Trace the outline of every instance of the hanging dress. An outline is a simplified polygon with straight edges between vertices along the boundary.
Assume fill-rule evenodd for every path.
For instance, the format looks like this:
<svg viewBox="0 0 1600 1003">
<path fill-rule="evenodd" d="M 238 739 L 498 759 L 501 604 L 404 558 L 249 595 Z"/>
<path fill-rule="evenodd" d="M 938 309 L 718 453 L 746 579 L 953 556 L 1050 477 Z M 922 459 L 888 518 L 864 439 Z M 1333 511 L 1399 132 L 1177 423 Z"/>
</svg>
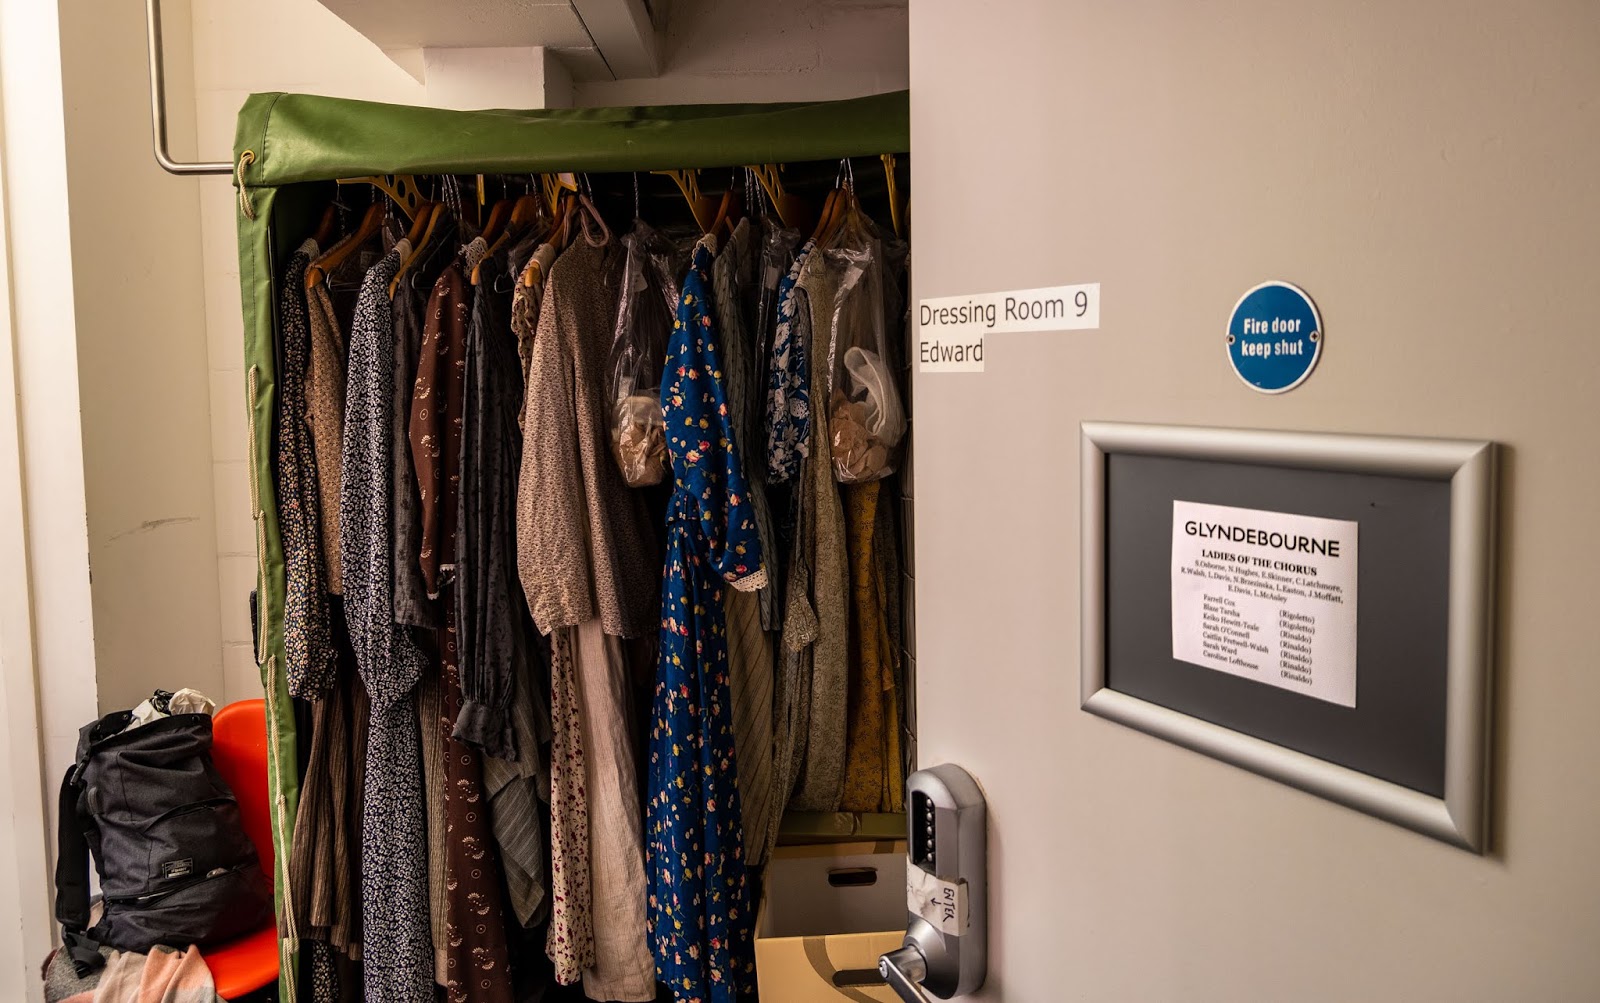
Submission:
<svg viewBox="0 0 1600 1003">
<path fill-rule="evenodd" d="M 410 447 L 409 416 L 424 335 L 424 315 L 429 293 L 438 275 L 413 269 L 400 284 L 393 302 L 396 341 L 395 392 L 394 525 L 395 621 L 413 628 L 419 643 L 434 647 L 441 620 L 437 599 L 431 599 L 420 562 L 422 518 L 417 474 Z M 430 651 L 430 666 L 415 689 L 413 703 L 419 727 L 426 843 L 427 898 L 435 984 L 443 986 L 448 980 L 448 960 L 445 953 L 447 898 L 445 868 L 447 822 L 445 813 L 444 737 L 437 723 L 441 720 L 442 680 L 434 669 L 438 653 Z"/>
<path fill-rule="evenodd" d="M 753 906 L 743 847 L 730 700 L 723 591 L 726 586 L 749 592 L 766 584 L 759 541 L 724 394 L 717 332 L 709 298 L 713 237 L 697 244 L 669 345 L 661 396 L 675 487 L 669 507 L 659 657 L 651 730 L 648 835 L 651 913 L 658 973 L 679 1003 L 735 1003 L 754 989 Z"/>
<path fill-rule="evenodd" d="M 799 489 L 804 495 L 806 535 L 797 539 L 796 548 L 810 571 L 809 608 L 815 616 L 816 632 L 811 647 L 810 712 L 798 786 L 790 806 L 799 810 L 838 811 L 843 792 L 848 708 L 849 652 L 849 577 L 844 513 L 833 469 L 828 407 L 818 406 L 809 409 L 808 453 L 802 465 Z M 809 342 L 803 346 L 809 363 L 810 398 L 826 402 L 830 392 L 829 346 L 839 283 L 839 269 L 824 250 L 813 249 L 802 264 L 796 288 L 797 308 L 809 309 Z"/>
<path fill-rule="evenodd" d="M 516 671 L 511 709 L 519 756 L 515 763 L 489 758 L 483 762 L 496 840 L 501 852 L 512 910 L 525 929 L 541 924 L 550 914 L 549 850 L 546 839 L 551 787 L 549 753 L 552 734 L 550 698 L 551 646 L 549 638 L 528 637 L 529 659 L 527 671 Z M 509 278 L 514 284 L 510 312 L 510 334 L 519 356 L 513 406 L 515 425 L 507 425 L 501 433 L 519 443 L 513 475 L 520 469 L 523 415 L 528 357 L 536 327 L 545 271 L 554 259 L 554 248 L 544 243 L 522 261 L 514 251 Z M 511 586 L 513 604 L 526 617 L 527 604 L 519 581 Z M 534 266 L 537 280 L 531 287 L 522 280 L 524 266 Z M 503 370 L 510 366 L 509 355 L 498 363 Z"/>
<path fill-rule="evenodd" d="M 617 640 L 653 631 L 656 603 L 650 587 L 660 561 L 642 498 L 626 485 L 608 447 L 605 373 L 623 261 L 614 245 L 577 240 L 550 266 L 530 354 L 523 423 L 525 439 L 517 505 L 518 570 L 536 623 L 550 635 L 552 651 L 551 868 L 552 916 L 546 949 L 562 985 L 582 979 L 586 993 L 597 1000 L 643 1001 L 655 999 L 654 966 L 647 930 L 643 823 L 636 800 L 637 774 L 623 694 L 627 692 L 625 655 Z"/>
<path fill-rule="evenodd" d="M 311 335 L 304 278 L 311 261 L 319 255 L 316 243 L 308 239 L 291 257 L 285 274 L 280 301 L 282 352 L 278 422 L 278 501 L 285 569 L 284 623 L 285 665 L 289 694 L 304 699 L 325 692 L 331 683 L 336 657 L 331 638 L 320 530 L 320 499 L 315 458 L 309 425 L 306 385 L 311 347 Z"/>
<path fill-rule="evenodd" d="M 523 442 L 516 420 L 523 401 L 523 381 L 510 326 L 511 293 L 508 281 L 497 288 L 505 269 L 499 257 L 487 255 L 477 265 L 471 318 L 466 336 L 462 434 L 463 448 L 458 495 L 455 593 L 463 706 L 455 724 L 455 737 L 482 750 L 486 756 L 515 762 L 520 756 L 510 715 L 515 678 L 528 669 L 527 606 L 520 593 L 512 548 L 506 545 L 515 533 L 514 503 Z"/>
<path fill-rule="evenodd" d="M 801 462 L 810 451 L 810 388 L 806 346 L 797 329 L 797 323 L 802 320 L 809 326 L 809 313 L 801 319 L 799 312 L 805 301 L 795 296 L 795 290 L 806 261 L 815 246 L 815 240 L 807 240 L 796 253 L 789 271 L 780 281 L 776 292 L 777 319 L 768 367 L 766 417 L 768 478 L 773 483 L 789 482 L 799 473 Z"/>
<path fill-rule="evenodd" d="M 484 784 L 513 909 L 521 925 L 533 924 L 545 903 L 545 845 L 539 822 L 547 795 L 542 792 L 543 744 L 548 741 L 548 709 L 541 694 L 547 690 L 548 656 L 535 633 L 515 570 L 515 553 L 505 542 L 513 538 L 516 480 L 523 450 L 519 416 L 523 403 L 523 378 L 510 321 L 510 279 L 499 256 L 482 260 L 467 344 L 464 444 L 458 554 L 457 595 L 463 677 L 477 676 L 480 716 L 475 743 L 489 749 L 484 739 L 500 733 L 499 750 L 483 758 Z M 465 715 L 457 720 L 457 732 L 468 731 Z"/>
<path fill-rule="evenodd" d="M 818 621 L 809 596 L 812 584 L 811 543 L 815 538 L 814 506 L 808 503 L 805 455 L 810 451 L 809 370 L 804 351 L 810 340 L 810 313 L 807 295 L 797 287 L 798 278 L 815 241 L 807 241 L 796 253 L 791 266 L 777 282 L 775 290 L 773 345 L 769 360 L 766 410 L 768 485 L 796 481 L 788 490 L 790 502 L 785 520 L 785 607 L 773 691 L 774 710 L 772 768 L 773 809 L 764 836 L 764 854 L 776 846 L 784 811 L 794 793 L 806 753 L 810 724 L 814 644 L 818 634 Z"/>
<path fill-rule="evenodd" d="M 891 784 L 897 785 L 898 736 L 894 711 L 894 670 L 877 557 L 874 550 L 883 480 L 845 486 L 845 496 L 851 575 L 851 688 L 845 780 L 841 806 L 844 811 L 879 812 L 891 810 Z"/>
<path fill-rule="evenodd" d="M 452 737 L 463 699 L 458 664 L 457 619 L 453 596 L 462 453 L 467 333 L 470 310 L 466 270 L 459 258 L 447 267 L 435 285 L 427 307 L 424 338 L 410 414 L 409 437 L 419 481 L 422 521 L 421 567 L 431 595 L 441 596 L 446 616 L 437 641 L 442 673 L 438 719 L 423 724 L 442 730 L 444 752 L 446 899 L 446 991 L 450 1003 L 511 1003 L 512 986 L 502 910 L 499 871 L 482 782 L 480 752 Z"/>
<path fill-rule="evenodd" d="M 774 808 L 772 780 L 773 722 L 773 649 L 768 630 L 778 627 L 775 580 L 753 594 L 734 592 L 724 595 L 729 651 L 730 685 L 747 866 L 758 870 L 765 858 L 765 834 Z M 765 465 L 760 445 L 751 405 L 757 394 L 756 371 L 760 367 L 759 346 L 745 321 L 743 286 L 754 254 L 754 234 L 749 219 L 744 219 L 715 261 L 712 271 L 715 311 L 719 327 L 726 401 L 764 557 L 773 553 L 773 534 L 767 507 L 764 479 Z"/>
<path fill-rule="evenodd" d="M 346 618 L 358 666 L 370 698 L 370 713 L 363 807 L 361 878 L 364 979 L 367 1003 L 431 1003 L 434 993 L 432 949 L 428 917 L 424 805 L 414 689 L 426 666 L 426 656 L 413 642 L 409 628 L 394 622 L 392 512 L 394 365 L 393 311 L 386 289 L 411 245 L 403 238 L 363 279 L 351 332 L 345 407 L 340 526 Z"/>
<path fill-rule="evenodd" d="M 344 323 L 350 315 L 337 313 L 327 280 L 307 292 L 310 348 L 305 373 L 306 424 L 314 463 L 301 474 L 309 473 L 318 495 L 316 529 L 321 544 L 323 601 L 328 613 L 328 658 L 321 678 L 302 678 L 301 694 L 310 700 L 311 737 L 289 856 L 288 871 L 297 933 L 310 942 L 313 999 L 318 1002 L 362 998 L 358 962 L 361 952 L 360 864 L 362 837 L 362 798 L 369 713 L 366 694 L 350 643 L 341 599 L 338 527 L 346 391 Z M 340 268 L 342 278 L 359 274 L 354 258 Z"/>
<path fill-rule="evenodd" d="M 346 391 L 345 340 L 326 277 L 307 293 L 311 332 L 310 353 L 305 385 L 308 408 L 307 418 L 317 469 L 326 589 L 333 595 L 342 595 L 342 577 L 338 531 L 339 501 L 342 479 L 343 410 Z M 355 259 L 351 258 L 341 267 L 348 270 Z"/>
<path fill-rule="evenodd" d="M 550 761 L 550 919 L 544 951 L 553 965 L 556 980 L 563 985 L 575 984 L 595 961 L 595 944 L 590 912 L 589 822 L 582 736 L 575 663 L 576 628 L 561 625 L 549 631 L 551 736 Z M 541 483 L 532 456 L 539 447 L 535 441 L 539 420 L 533 349 L 541 321 L 545 282 L 555 261 L 555 246 L 546 243 L 536 251 L 532 286 L 520 277 L 513 295 L 512 324 L 525 377 L 525 399 L 519 420 L 525 439 L 517 499 L 517 531 L 519 574 L 527 597 L 533 595 L 535 572 L 541 555 L 528 548 Z"/>
<path fill-rule="evenodd" d="M 757 372 L 764 369 L 761 362 L 761 347 L 752 328 L 753 319 L 746 305 L 752 301 L 753 267 L 756 257 L 755 232 L 748 218 L 741 221 L 715 261 L 712 268 L 713 305 L 719 327 L 724 368 L 723 385 L 742 470 L 746 472 L 747 486 L 764 556 L 772 552 L 775 536 L 767 500 L 764 456 L 759 431 L 761 423 L 758 417 L 762 394 Z M 757 591 L 762 629 L 773 631 L 779 629 L 774 582 Z"/>
</svg>

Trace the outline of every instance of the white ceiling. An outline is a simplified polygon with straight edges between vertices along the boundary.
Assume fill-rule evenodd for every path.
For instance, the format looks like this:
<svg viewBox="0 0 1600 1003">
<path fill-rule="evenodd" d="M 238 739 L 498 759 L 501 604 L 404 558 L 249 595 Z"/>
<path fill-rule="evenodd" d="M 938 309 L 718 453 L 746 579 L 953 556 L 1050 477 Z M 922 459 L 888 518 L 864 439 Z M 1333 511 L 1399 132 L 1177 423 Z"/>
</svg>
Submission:
<svg viewBox="0 0 1600 1003">
<path fill-rule="evenodd" d="M 569 0 L 534 2 L 527 0 L 458 0 L 442 3 L 437 0 L 322 0 L 323 4 L 383 49 L 544 45 L 555 47 L 581 47 L 593 44 Z"/>
<path fill-rule="evenodd" d="M 651 5 L 641 0 L 370 0 L 320 0 L 330 10 L 385 51 L 438 47 L 451 48 L 543 46 L 557 51 L 576 81 L 608 80 L 618 77 L 655 75 L 654 32 L 651 23 Z M 661 16 L 664 5 L 657 3 L 654 15 Z"/>
</svg>

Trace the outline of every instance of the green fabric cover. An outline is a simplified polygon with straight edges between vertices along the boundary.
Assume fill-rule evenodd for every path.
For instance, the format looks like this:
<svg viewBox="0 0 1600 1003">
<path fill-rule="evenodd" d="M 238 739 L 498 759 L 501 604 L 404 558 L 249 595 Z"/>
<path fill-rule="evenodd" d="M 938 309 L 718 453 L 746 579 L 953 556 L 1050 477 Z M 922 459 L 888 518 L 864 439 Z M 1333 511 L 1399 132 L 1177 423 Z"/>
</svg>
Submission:
<svg viewBox="0 0 1600 1003">
<path fill-rule="evenodd" d="M 254 221 L 238 214 L 241 291 L 245 327 L 244 356 L 249 431 L 250 487 L 257 548 L 257 615 L 255 648 L 263 683 L 268 734 L 268 767 L 274 853 L 273 881 L 275 909 L 282 932 L 287 911 L 289 850 L 299 791 L 294 715 L 284 675 L 283 608 L 285 589 L 284 561 L 278 525 L 273 462 L 275 395 L 275 268 L 270 225 L 274 191 L 257 193 Z M 296 941 L 280 939 L 280 998 L 286 1003 L 296 1002 Z"/>
<path fill-rule="evenodd" d="M 297 735 L 283 668 L 285 569 L 277 516 L 274 469 L 276 393 L 276 281 L 293 248 L 314 229 L 317 215 L 328 196 L 326 185 L 304 184 L 379 173 L 460 174 L 636 171 L 839 159 L 909 151 L 909 103 L 906 91 L 836 102 L 459 112 L 281 93 L 251 95 L 239 112 L 234 163 L 248 150 L 254 158 L 238 170 L 245 186 L 237 214 L 244 327 L 244 362 L 250 423 L 251 486 L 258 559 L 258 623 L 256 647 L 266 699 L 275 856 L 275 902 L 281 919 L 286 914 L 287 864 L 299 794 Z M 295 1003 L 298 961 L 294 939 L 281 942 L 280 1000 Z"/>
<path fill-rule="evenodd" d="M 378 173 L 438 174 L 638 171 L 695 167 L 723 167 L 875 155 L 909 150 L 909 99 L 905 91 L 835 102 L 462 112 L 289 94 L 257 94 L 246 100 L 239 117 L 234 159 L 251 149 L 256 161 L 244 170 L 244 181 L 253 188 Z"/>
</svg>

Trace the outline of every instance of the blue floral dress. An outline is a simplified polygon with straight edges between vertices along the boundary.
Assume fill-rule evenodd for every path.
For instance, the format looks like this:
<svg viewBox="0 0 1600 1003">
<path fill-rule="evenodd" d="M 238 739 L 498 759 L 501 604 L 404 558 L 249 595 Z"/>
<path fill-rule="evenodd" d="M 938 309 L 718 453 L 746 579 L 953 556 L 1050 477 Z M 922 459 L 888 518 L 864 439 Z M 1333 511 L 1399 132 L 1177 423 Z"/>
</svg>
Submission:
<svg viewBox="0 0 1600 1003">
<path fill-rule="evenodd" d="M 705 239 L 695 249 L 668 348 L 661 398 L 675 483 L 668 516 L 660 650 L 652 714 L 647 842 L 651 923 L 658 975 L 679 1003 L 732 1003 L 754 992 L 752 888 L 746 873 L 736 775 L 723 592 L 727 585 L 749 592 L 766 584 L 759 539 L 727 407 L 710 292 L 711 249 Z"/>
<path fill-rule="evenodd" d="M 768 436 L 768 479 L 774 483 L 785 483 L 798 473 L 802 459 L 807 456 L 810 431 L 809 370 L 804 342 L 798 335 L 796 286 L 805 261 L 816 243 L 809 239 L 796 254 L 789 272 L 781 279 L 777 288 L 778 317 L 769 365 L 766 421 Z"/>
</svg>

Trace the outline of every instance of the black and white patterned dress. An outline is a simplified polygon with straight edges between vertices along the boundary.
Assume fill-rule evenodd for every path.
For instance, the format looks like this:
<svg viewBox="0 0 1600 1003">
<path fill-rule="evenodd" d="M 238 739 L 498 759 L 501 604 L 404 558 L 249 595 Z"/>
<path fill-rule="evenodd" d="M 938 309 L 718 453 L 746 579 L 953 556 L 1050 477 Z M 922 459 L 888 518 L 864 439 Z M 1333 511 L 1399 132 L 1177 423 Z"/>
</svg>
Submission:
<svg viewBox="0 0 1600 1003">
<path fill-rule="evenodd" d="M 304 281 L 307 268 L 319 252 L 316 242 L 307 239 L 290 258 L 281 288 L 280 313 L 282 345 L 279 378 L 278 487 L 279 519 L 285 565 L 284 636 L 287 685 L 291 695 L 302 698 L 321 697 L 331 686 L 337 659 L 330 628 L 320 531 L 320 506 L 316 467 L 307 420 L 306 377 L 310 351 L 310 330 Z"/>
<path fill-rule="evenodd" d="M 408 628 L 394 622 L 392 523 L 394 332 L 387 287 L 411 246 L 403 239 L 363 278 L 350 339 L 343 437 L 340 527 L 345 612 L 356 660 L 372 703 L 365 775 L 361 878 L 365 999 L 377 1003 L 431 1003 L 434 997 L 434 971 L 428 903 L 427 846 L 415 688 L 429 662 Z"/>
</svg>

